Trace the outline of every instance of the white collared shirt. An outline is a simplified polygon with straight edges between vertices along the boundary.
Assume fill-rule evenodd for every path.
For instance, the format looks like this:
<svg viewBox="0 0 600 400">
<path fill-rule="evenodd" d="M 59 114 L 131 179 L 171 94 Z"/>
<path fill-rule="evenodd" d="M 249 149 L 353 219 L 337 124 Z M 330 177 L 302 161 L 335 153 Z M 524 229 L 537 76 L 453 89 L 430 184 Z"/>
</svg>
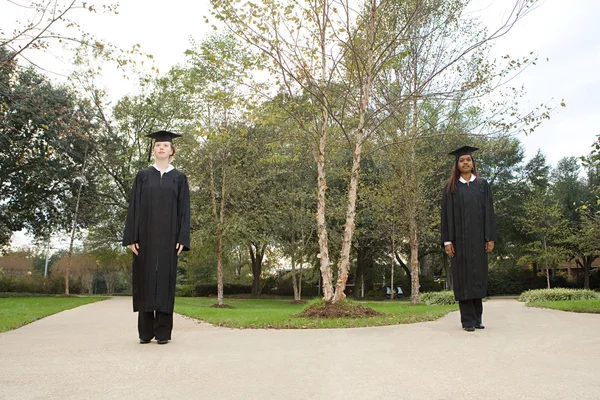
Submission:
<svg viewBox="0 0 600 400">
<path fill-rule="evenodd" d="M 473 182 L 476 178 L 477 177 L 473 174 L 472 173 L 469 181 L 469 182 Z M 459 180 L 460 180 L 461 183 L 467 183 L 467 181 L 461 176 Z"/>
<path fill-rule="evenodd" d="M 170 163 L 167 168 L 163 173 L 156 164 L 157 163 L 153 164 L 153 167 L 160 172 L 162 177 L 162 174 L 172 171 L 174 168 Z"/>
</svg>

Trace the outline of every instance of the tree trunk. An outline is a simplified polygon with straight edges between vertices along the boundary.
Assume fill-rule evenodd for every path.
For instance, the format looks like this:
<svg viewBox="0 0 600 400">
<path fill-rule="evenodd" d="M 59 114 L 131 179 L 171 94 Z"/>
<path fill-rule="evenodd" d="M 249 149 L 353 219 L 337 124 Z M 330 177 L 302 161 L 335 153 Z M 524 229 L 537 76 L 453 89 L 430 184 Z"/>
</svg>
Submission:
<svg viewBox="0 0 600 400">
<path fill-rule="evenodd" d="M 357 133 L 357 141 L 355 150 L 353 156 L 353 163 L 348 196 L 348 202 L 346 216 L 346 221 L 340 257 L 338 264 L 338 278 L 335 292 L 332 303 L 336 303 L 342 301 L 346 297 L 344 292 L 350 268 L 350 253 L 355 225 L 356 203 L 360 165 L 360 160 L 362 149 L 363 134 L 362 136 L 362 130 Z"/>
<path fill-rule="evenodd" d="M 364 283 L 365 264 L 366 258 L 366 251 L 364 247 L 359 244 L 359 247 L 357 251 L 357 264 L 355 276 L 355 287 L 354 298 L 358 299 L 361 298 L 361 295 Z"/>
<path fill-rule="evenodd" d="M 391 269 L 390 286 L 391 290 L 390 299 L 393 300 L 394 298 L 394 271 L 395 251 L 395 241 L 393 236 L 394 234 L 393 232 L 392 236 L 391 257 Z"/>
<path fill-rule="evenodd" d="M 213 219 L 216 230 L 216 235 L 218 240 L 217 247 L 217 305 L 223 305 L 223 264 L 222 259 L 224 239 L 223 236 L 223 231 L 225 208 L 225 197 L 226 193 L 225 188 L 225 167 L 222 168 L 221 183 L 221 193 L 220 212 L 217 212 L 217 208 L 215 184 L 214 173 L 213 157 L 211 153 L 209 159 L 210 179 Z"/>
<path fill-rule="evenodd" d="M 408 277 L 411 278 L 411 272 L 407 265 L 406 265 L 400 257 L 398 253 L 396 251 L 395 258 L 396 256 L 396 260 L 400 265 Z"/>
<path fill-rule="evenodd" d="M 302 285 L 303 265 L 303 251 L 302 249 L 300 253 L 299 266 L 299 273 L 298 292 L 298 301 L 300 301 L 302 297 Z"/>
<path fill-rule="evenodd" d="M 549 267 L 547 259 L 547 246 L 545 238 L 543 242 L 544 246 L 544 249 L 546 258 L 545 263 L 546 261 L 546 272 L 547 284 L 547 288 L 549 289 L 551 288 L 550 281 Z"/>
<path fill-rule="evenodd" d="M 410 229 L 409 236 L 410 234 L 411 257 L 411 304 L 419 304 L 419 291 L 420 287 L 419 276 L 419 263 L 418 254 L 419 246 L 417 230 L 416 221 L 411 217 L 410 225 Z"/>
<path fill-rule="evenodd" d="M 375 36 L 375 23 L 377 11 L 377 4 L 376 0 L 372 0 L 369 12 L 369 22 L 366 34 L 366 39 L 368 50 L 365 56 L 365 64 L 364 77 L 360 87 L 360 99 L 359 106 L 358 125 L 356 129 L 355 146 L 353 153 L 353 161 L 348 194 L 348 200 L 345 225 L 340 257 L 338 264 L 338 278 L 335 293 L 332 302 L 336 303 L 343 300 L 346 297 L 344 291 L 350 267 L 350 253 L 353 234 L 355 226 L 355 218 L 356 202 L 362 150 L 363 143 L 365 136 L 365 131 L 366 115 L 369 103 L 370 93 L 373 79 L 374 53 L 373 45 Z"/>
<path fill-rule="evenodd" d="M 87 159 L 88 146 L 86 146 L 79 184 L 78 191 L 73 218 L 72 228 L 69 249 L 65 274 L 65 294 L 69 296 L 69 278 L 75 235 L 78 216 L 79 204 L 80 204 L 81 194 L 84 182 L 84 178 L 85 170 Z"/>
<path fill-rule="evenodd" d="M 294 294 L 294 299 L 295 301 L 299 301 L 299 294 L 297 281 L 296 277 L 295 256 L 295 251 L 292 251 L 291 259 L 292 277 L 293 290 Z"/>
<path fill-rule="evenodd" d="M 321 282 L 323 293 L 323 299 L 328 302 L 333 299 L 333 295 L 332 272 L 330 264 L 328 246 L 328 234 L 325 216 L 325 201 L 327 186 L 326 181 L 325 162 L 327 131 L 327 126 L 329 119 L 329 113 L 326 102 L 326 95 L 324 95 L 322 101 L 318 149 L 315 153 L 315 160 L 317 164 L 318 180 L 317 215 L 316 214 L 318 235 Z M 325 88 L 327 80 L 327 71 L 326 30 L 328 18 L 328 7 L 323 5 L 322 10 L 320 30 L 320 43 L 321 73 L 320 82 L 322 86 L 322 92 L 326 93 Z"/>
<path fill-rule="evenodd" d="M 409 238 L 411 252 L 410 252 L 411 302 L 413 304 L 419 304 L 419 291 L 420 287 L 419 274 L 419 242 L 416 200 L 415 176 L 414 166 L 415 154 L 414 146 L 411 142 L 410 147 L 410 151 L 409 174 L 410 192 L 408 196 Z"/>
<path fill-rule="evenodd" d="M 419 301 L 419 291 L 420 287 L 419 276 L 419 259 L 418 255 L 419 245 L 419 241 L 417 215 L 417 195 L 418 187 L 416 179 L 415 164 L 415 146 L 414 141 L 408 143 L 409 151 L 408 176 L 408 199 L 409 239 L 411 251 L 411 303 L 416 305 Z M 418 121 L 419 117 L 418 106 L 418 98 L 419 76 L 416 53 L 412 56 L 413 89 L 414 97 L 412 103 L 412 131 L 411 135 L 414 140 L 418 137 Z"/>
<path fill-rule="evenodd" d="M 249 243 L 249 251 L 251 259 L 251 264 L 253 276 L 252 292 L 250 293 L 254 296 L 258 296 L 261 294 L 260 279 L 262 271 L 262 262 L 265 250 L 266 250 L 266 243 L 262 244 L 258 243 Z"/>
<path fill-rule="evenodd" d="M 588 256 L 584 257 L 584 289 L 590 290 L 590 272 L 592 263 L 595 258 L 594 256 Z"/>
</svg>

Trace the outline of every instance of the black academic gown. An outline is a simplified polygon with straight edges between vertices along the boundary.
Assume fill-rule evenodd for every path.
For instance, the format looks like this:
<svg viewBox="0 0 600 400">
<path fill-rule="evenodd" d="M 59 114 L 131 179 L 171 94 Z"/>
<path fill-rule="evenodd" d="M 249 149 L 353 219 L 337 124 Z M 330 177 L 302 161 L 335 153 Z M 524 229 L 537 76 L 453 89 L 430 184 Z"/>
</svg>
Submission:
<svg viewBox="0 0 600 400">
<path fill-rule="evenodd" d="M 134 243 L 139 243 L 139 256 L 133 255 L 132 277 L 133 309 L 140 312 L 158 311 L 168 313 L 173 313 L 177 271 L 177 256 L 176 243 L 182 244 L 185 252 L 190 249 L 190 198 L 187 176 L 175 169 L 162 174 L 154 166 L 139 171 L 132 187 L 122 245 L 127 246 Z"/>
<path fill-rule="evenodd" d="M 485 247 L 486 241 L 496 241 L 496 228 L 492 194 L 488 182 L 478 177 L 472 182 L 467 183 L 457 182 L 454 195 L 443 190 L 441 229 L 442 242 L 453 242 L 455 254 L 451 259 L 454 292 L 456 301 L 472 299 L 480 299 L 486 297 L 488 278 L 488 257 Z"/>
</svg>

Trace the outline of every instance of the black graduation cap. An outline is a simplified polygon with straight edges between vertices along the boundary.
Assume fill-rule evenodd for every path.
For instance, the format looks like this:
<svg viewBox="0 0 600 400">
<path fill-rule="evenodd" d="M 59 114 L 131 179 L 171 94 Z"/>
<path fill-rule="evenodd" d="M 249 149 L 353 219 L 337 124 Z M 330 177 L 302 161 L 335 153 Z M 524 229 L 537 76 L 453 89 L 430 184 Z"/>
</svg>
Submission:
<svg viewBox="0 0 600 400">
<path fill-rule="evenodd" d="M 457 159 L 464 155 L 472 155 L 472 153 L 480 149 L 475 147 L 469 146 L 463 146 L 447 154 L 452 155 L 454 155 Z"/>
<path fill-rule="evenodd" d="M 176 133 L 164 130 L 159 131 L 155 132 L 145 135 L 145 136 L 150 138 L 154 140 L 154 142 L 171 142 L 172 144 L 173 139 L 183 135 Z M 148 163 L 151 159 L 153 144 L 151 140 L 148 156 Z"/>
</svg>

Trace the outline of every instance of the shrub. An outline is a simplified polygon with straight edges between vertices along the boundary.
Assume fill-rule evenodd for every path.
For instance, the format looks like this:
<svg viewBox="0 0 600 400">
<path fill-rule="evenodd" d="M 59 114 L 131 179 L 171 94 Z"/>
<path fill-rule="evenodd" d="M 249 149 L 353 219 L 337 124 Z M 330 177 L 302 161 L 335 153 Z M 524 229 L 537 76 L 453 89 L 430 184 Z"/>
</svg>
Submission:
<svg viewBox="0 0 600 400">
<path fill-rule="evenodd" d="M 420 286 L 420 292 L 422 293 L 433 292 L 439 292 L 443 291 L 443 287 L 441 283 L 435 281 L 433 276 L 427 276 L 421 275 L 419 276 Z"/>
<path fill-rule="evenodd" d="M 384 297 L 382 290 L 370 290 L 365 294 L 365 298 L 379 299 L 383 299 Z"/>
<path fill-rule="evenodd" d="M 521 294 L 525 290 L 532 287 L 532 283 L 527 281 L 531 279 L 531 272 L 513 263 L 498 263 L 491 268 L 490 269 L 488 275 L 488 286 L 487 295 Z"/>
<path fill-rule="evenodd" d="M 16 277 L 7 275 L 0 277 L 0 292 L 27 293 L 54 294 L 64 294 L 64 277 L 59 275 L 50 275 L 49 277 L 37 276 L 24 276 Z M 69 292 L 72 294 L 81 294 L 82 290 L 81 282 L 79 279 L 71 278 L 69 282 Z"/>
<path fill-rule="evenodd" d="M 457 300 L 456 302 L 453 291 L 442 291 L 440 292 L 431 292 L 423 293 L 419 295 L 420 302 L 429 305 L 442 305 L 457 304 Z"/>
<path fill-rule="evenodd" d="M 545 289 L 529 290 L 521 294 L 518 300 L 522 302 L 539 302 L 558 301 L 581 300 L 585 300 L 600 299 L 600 295 L 590 290 L 560 288 L 553 289 Z"/>
<path fill-rule="evenodd" d="M 176 296 L 179 297 L 193 297 L 195 288 L 194 285 L 177 285 L 176 288 Z"/>
</svg>

